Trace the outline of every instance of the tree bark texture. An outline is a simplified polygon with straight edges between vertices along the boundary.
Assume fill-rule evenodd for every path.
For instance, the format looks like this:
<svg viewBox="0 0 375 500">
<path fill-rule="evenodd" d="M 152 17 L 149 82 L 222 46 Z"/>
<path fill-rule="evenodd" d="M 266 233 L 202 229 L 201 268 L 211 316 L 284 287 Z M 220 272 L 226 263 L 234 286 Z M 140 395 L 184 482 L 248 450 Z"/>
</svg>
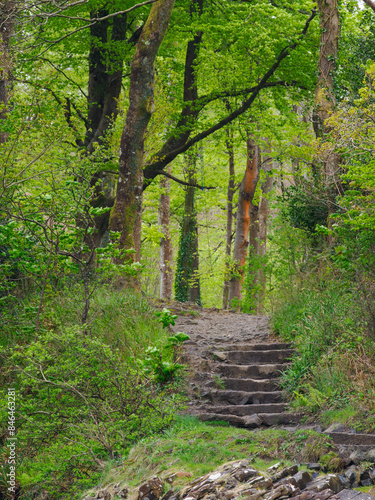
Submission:
<svg viewBox="0 0 375 500">
<path fill-rule="evenodd" d="M 338 4 L 338 0 L 318 0 L 318 8 L 320 16 L 321 34 L 320 45 L 319 68 L 318 79 L 315 96 L 315 107 L 313 115 L 313 123 L 316 136 L 323 138 L 330 133 L 331 129 L 327 122 L 327 120 L 337 104 L 334 92 L 334 78 L 338 53 L 338 49 L 340 34 L 340 24 Z M 329 228 L 333 225 L 330 216 L 333 212 L 333 205 L 338 185 L 339 187 L 338 174 L 340 159 L 336 153 L 332 153 L 328 158 L 325 158 L 323 166 L 325 181 L 328 210 L 328 217 L 327 224 Z M 334 242 L 330 236 L 327 241 L 331 246 Z"/>
<path fill-rule="evenodd" d="M 200 110 L 196 104 L 198 97 L 196 66 L 203 34 L 201 31 L 194 35 L 193 39 L 188 42 L 186 51 L 184 75 L 183 104 L 182 112 L 173 132 L 159 151 L 151 158 L 151 165 L 160 162 L 161 169 L 166 168 L 162 161 L 166 155 L 177 148 L 181 147 L 189 138 L 197 118 Z M 192 0 L 191 14 L 196 13 L 201 14 L 203 10 L 203 0 Z M 149 165 L 146 165 L 144 171 L 145 186 L 155 177 L 154 172 Z"/>
<path fill-rule="evenodd" d="M 250 308 L 257 314 L 261 313 L 264 298 L 266 285 L 265 260 L 267 248 L 267 236 L 269 209 L 269 205 L 268 194 L 272 188 L 273 183 L 272 178 L 268 173 L 272 167 L 272 163 L 270 159 L 263 163 L 262 168 L 266 175 L 265 179 L 261 186 L 261 198 L 258 204 L 251 203 L 250 213 L 249 262 L 249 280 L 247 294 L 250 294 Z"/>
<path fill-rule="evenodd" d="M 0 5 L 0 121 L 1 127 L 6 119 L 9 96 L 9 90 L 11 66 L 10 45 L 11 38 L 13 31 L 15 19 L 15 0 L 3 0 Z M 7 132 L 0 130 L 0 144 L 7 142 Z"/>
<path fill-rule="evenodd" d="M 229 289 L 229 304 L 233 308 L 233 301 L 240 302 L 242 295 L 242 286 L 244 271 L 244 267 L 246 263 L 247 251 L 249 243 L 248 238 L 250 222 L 250 209 L 257 185 L 259 177 L 260 163 L 260 153 L 259 146 L 255 144 L 254 140 L 249 137 L 247 141 L 247 164 L 245 174 L 240 187 L 237 213 L 236 220 L 236 231 L 233 254 L 233 266 Z"/>
<path fill-rule="evenodd" d="M 326 121 L 336 106 L 336 100 L 334 92 L 334 78 L 338 53 L 338 48 L 340 33 L 340 25 L 338 5 L 338 0 L 318 0 L 318 6 L 320 17 L 321 31 L 318 82 L 317 83 L 315 95 L 315 107 L 313 117 L 313 122 L 315 133 L 317 137 L 322 137 L 331 131 Z M 327 175 L 334 175 L 334 165 L 327 165 Z"/>
<path fill-rule="evenodd" d="M 162 192 L 159 198 L 159 203 L 158 222 L 163 236 L 160 239 L 160 271 L 161 275 L 160 286 L 160 298 L 165 299 L 171 299 L 173 291 L 173 277 L 172 266 L 173 250 L 170 229 L 170 194 L 171 180 L 163 175 L 160 180 L 160 185 Z M 171 174 L 171 165 L 168 168 L 168 173 Z"/>
<path fill-rule="evenodd" d="M 233 136 L 232 132 L 228 130 L 228 138 L 226 144 L 229 160 L 229 174 L 227 194 L 227 211 L 226 234 L 225 262 L 226 272 L 226 278 L 224 282 L 223 293 L 223 308 L 226 309 L 229 307 L 229 284 L 230 264 L 232 240 L 233 212 L 233 198 L 235 190 L 235 166 L 234 159 Z"/>
<path fill-rule="evenodd" d="M 129 105 L 120 145 L 119 172 L 115 202 L 110 217 L 110 230 L 120 232 L 119 244 L 121 249 L 129 249 L 140 248 L 140 231 L 136 231 L 141 216 L 142 208 L 143 164 L 144 137 L 153 109 L 154 81 L 154 63 L 158 50 L 167 30 L 174 4 L 174 0 L 160 0 L 153 4 L 149 15 L 137 44 L 131 67 L 129 95 Z M 124 254 L 119 260 L 123 262 L 125 258 Z"/>
<path fill-rule="evenodd" d="M 198 233 L 197 218 L 195 203 L 195 192 L 196 188 L 192 186 L 187 186 L 185 193 L 185 206 L 180 238 L 175 281 L 175 299 L 181 302 L 191 301 L 196 303 L 201 304 L 199 273 Z M 195 150 L 188 155 L 187 177 L 189 183 L 196 183 L 196 172 L 197 156 Z"/>
</svg>

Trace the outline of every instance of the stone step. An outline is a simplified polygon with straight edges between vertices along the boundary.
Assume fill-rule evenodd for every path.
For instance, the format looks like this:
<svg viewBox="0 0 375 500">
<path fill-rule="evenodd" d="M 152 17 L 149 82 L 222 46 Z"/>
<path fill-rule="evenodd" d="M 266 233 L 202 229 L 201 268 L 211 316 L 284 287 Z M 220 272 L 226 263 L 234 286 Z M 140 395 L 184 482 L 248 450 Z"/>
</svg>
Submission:
<svg viewBox="0 0 375 500">
<path fill-rule="evenodd" d="M 241 365 L 258 364 L 264 364 L 283 363 L 287 361 L 297 352 L 293 349 L 285 349 L 283 350 L 270 350 L 248 351 L 228 351 L 223 353 L 225 356 L 226 360 L 230 363 Z"/>
<path fill-rule="evenodd" d="M 245 405 L 271 403 L 282 403 L 286 394 L 282 391 L 260 391 L 252 392 L 233 390 L 212 390 L 201 395 L 201 399 L 215 403 L 220 403 L 236 405 Z"/>
<path fill-rule="evenodd" d="M 375 447 L 375 434 L 362 434 L 356 433 L 336 432 L 332 432 L 327 434 L 332 438 L 334 444 L 341 445 L 364 445 L 371 446 Z"/>
<path fill-rule="evenodd" d="M 223 376 L 230 378 L 269 378 L 278 377 L 282 371 L 284 371 L 291 365 L 287 363 L 281 364 L 263 364 L 259 365 L 257 364 L 247 365 L 225 364 L 218 365 L 218 369 Z"/>
<path fill-rule="evenodd" d="M 239 427 L 271 426 L 275 425 L 292 424 L 298 423 L 301 418 L 301 414 L 289 413 L 259 413 L 254 415 L 258 417 L 259 425 L 254 425 L 253 421 L 248 421 L 249 416 L 244 417 L 228 414 L 223 414 L 211 412 L 199 412 L 194 415 L 203 421 L 224 421 L 229 423 L 234 426 Z"/>
<path fill-rule="evenodd" d="M 283 350 L 287 349 L 288 350 L 294 348 L 292 343 L 258 343 L 256 344 L 223 344 L 215 345 L 215 350 L 224 351 L 253 351 L 266 350 L 264 351 L 273 350 Z"/>
<path fill-rule="evenodd" d="M 290 413 L 284 412 L 282 413 L 258 413 L 258 415 L 264 425 L 271 426 L 276 425 L 280 425 L 295 424 L 299 423 L 302 417 L 302 414 L 294 413 Z"/>
<path fill-rule="evenodd" d="M 249 392 L 260 391 L 264 392 L 269 391 L 271 392 L 277 390 L 279 387 L 279 381 L 276 379 L 256 379 L 222 378 L 225 389 L 230 390 L 246 391 Z"/>
<path fill-rule="evenodd" d="M 288 408 L 288 405 L 283 403 L 271 403 L 269 404 L 257 404 L 239 405 L 205 406 L 202 411 L 210 413 L 237 415 L 238 416 L 252 415 L 256 413 L 280 413 L 284 411 Z"/>
</svg>

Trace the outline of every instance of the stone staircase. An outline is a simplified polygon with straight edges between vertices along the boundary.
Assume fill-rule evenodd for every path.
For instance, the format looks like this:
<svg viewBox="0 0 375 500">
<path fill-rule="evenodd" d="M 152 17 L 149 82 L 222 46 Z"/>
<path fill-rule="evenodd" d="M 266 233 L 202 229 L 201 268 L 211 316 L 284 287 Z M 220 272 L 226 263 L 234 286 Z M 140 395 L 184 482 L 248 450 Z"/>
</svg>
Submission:
<svg viewBox="0 0 375 500">
<path fill-rule="evenodd" d="M 207 352 L 213 362 L 210 366 L 215 369 L 211 373 L 201 374 L 200 379 L 205 382 L 200 385 L 198 379 L 198 396 L 201 404 L 195 404 L 192 408 L 192 413 L 205 421 L 221 420 L 240 427 L 252 428 L 261 426 L 284 425 L 297 424 L 300 419 L 300 415 L 289 410 L 287 405 L 284 401 L 284 394 L 279 385 L 280 373 L 288 367 L 288 362 L 295 352 L 290 343 L 260 343 L 258 344 L 240 344 L 216 345 L 213 350 Z"/>
<path fill-rule="evenodd" d="M 186 413 L 199 417 L 202 421 L 225 421 L 235 426 L 250 429 L 278 425 L 291 431 L 301 427 L 325 433 L 331 437 L 336 450 L 346 464 L 356 464 L 367 461 L 375 464 L 375 434 L 364 434 L 337 424 L 325 429 L 317 422 L 309 425 L 301 424 L 302 415 L 292 411 L 279 384 L 281 373 L 288 368 L 290 359 L 296 352 L 291 343 L 279 343 L 270 335 L 268 327 L 268 318 L 239 314 L 227 314 L 213 310 L 200 310 L 200 316 L 180 316 L 177 321 L 177 329 L 190 335 L 190 340 L 184 344 L 184 354 L 182 359 L 190 368 L 190 402 Z"/>
</svg>

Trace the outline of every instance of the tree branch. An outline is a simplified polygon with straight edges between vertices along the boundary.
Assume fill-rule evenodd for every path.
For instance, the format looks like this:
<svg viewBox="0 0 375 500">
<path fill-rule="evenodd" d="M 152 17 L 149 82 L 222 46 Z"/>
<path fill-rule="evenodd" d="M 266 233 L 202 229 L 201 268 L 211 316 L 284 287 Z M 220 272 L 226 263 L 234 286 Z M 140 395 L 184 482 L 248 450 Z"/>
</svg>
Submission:
<svg viewBox="0 0 375 500">
<path fill-rule="evenodd" d="M 159 175 L 163 175 L 169 178 L 182 185 L 187 186 L 195 187 L 203 190 L 204 189 L 210 190 L 215 189 L 217 189 L 217 186 L 205 186 L 190 182 L 187 182 L 177 178 L 170 174 L 162 170 L 156 172 L 158 176 Z"/>
<path fill-rule="evenodd" d="M 206 138 L 215 132 L 233 121 L 249 109 L 256 98 L 262 89 L 267 88 L 268 83 L 277 83 L 275 82 L 268 82 L 280 65 L 283 60 L 296 48 L 300 40 L 304 38 L 312 21 L 316 15 L 318 9 L 314 8 L 306 22 L 304 27 L 297 40 L 293 43 L 288 45 L 282 49 L 274 63 L 264 75 L 258 84 L 254 88 L 249 98 L 245 100 L 241 106 L 221 120 L 213 126 L 198 134 L 180 146 L 158 158 L 151 164 L 147 165 L 144 170 L 144 184 L 143 189 L 146 189 L 152 180 L 157 176 L 159 171 L 163 170 L 170 162 L 180 154 L 186 151 L 193 145 Z"/>
</svg>

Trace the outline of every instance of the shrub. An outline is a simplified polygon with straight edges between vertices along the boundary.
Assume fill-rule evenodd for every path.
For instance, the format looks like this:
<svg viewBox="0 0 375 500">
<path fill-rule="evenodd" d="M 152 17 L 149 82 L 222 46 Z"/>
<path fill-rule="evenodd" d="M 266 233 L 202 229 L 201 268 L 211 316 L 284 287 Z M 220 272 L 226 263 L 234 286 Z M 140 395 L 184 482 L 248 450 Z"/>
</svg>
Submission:
<svg viewBox="0 0 375 500">
<path fill-rule="evenodd" d="M 83 477 L 88 477 L 100 471 L 106 460 L 120 459 L 135 440 L 158 431 L 170 423 L 181 401 L 167 389 L 162 390 L 154 385 L 150 379 L 140 375 L 136 368 L 125 361 L 119 349 L 110 347 L 97 338 L 93 338 L 77 326 L 58 332 L 48 332 L 27 346 L 17 346 L 13 354 L 3 351 L 4 369 L 17 391 L 17 442 L 23 461 L 17 465 L 23 486 L 29 490 L 42 483 L 52 498 L 64 498 L 65 488 L 70 491 L 76 481 Z M 56 458 L 45 459 L 52 452 Z M 6 416 L 2 415 L 1 421 L 6 422 Z M 6 395 L 6 389 L 2 394 L 2 400 Z M 7 408 L 3 401 L 2 408 Z"/>
</svg>

